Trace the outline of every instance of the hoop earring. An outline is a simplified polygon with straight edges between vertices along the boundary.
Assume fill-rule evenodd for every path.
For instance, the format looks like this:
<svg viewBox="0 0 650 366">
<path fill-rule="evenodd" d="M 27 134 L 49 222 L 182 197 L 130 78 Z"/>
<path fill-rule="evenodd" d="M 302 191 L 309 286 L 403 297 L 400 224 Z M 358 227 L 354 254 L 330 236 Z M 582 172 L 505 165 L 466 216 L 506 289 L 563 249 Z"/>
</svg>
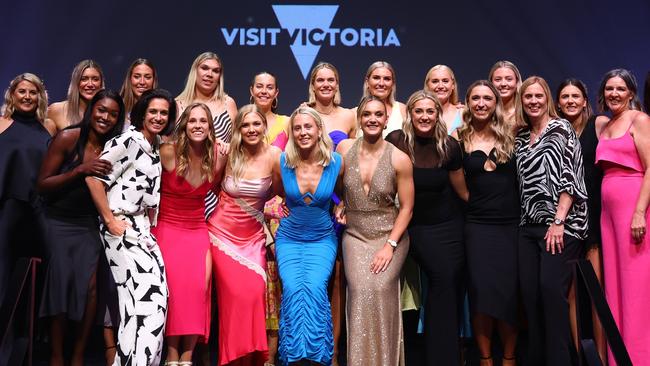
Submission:
<svg viewBox="0 0 650 366">
<path fill-rule="evenodd" d="M 249 104 L 254 104 L 253 98 L 252 94 L 249 98 Z"/>
<path fill-rule="evenodd" d="M 276 109 L 278 105 L 278 97 L 274 98 L 274 99 L 271 106 L 273 108 L 271 109 Z"/>
</svg>

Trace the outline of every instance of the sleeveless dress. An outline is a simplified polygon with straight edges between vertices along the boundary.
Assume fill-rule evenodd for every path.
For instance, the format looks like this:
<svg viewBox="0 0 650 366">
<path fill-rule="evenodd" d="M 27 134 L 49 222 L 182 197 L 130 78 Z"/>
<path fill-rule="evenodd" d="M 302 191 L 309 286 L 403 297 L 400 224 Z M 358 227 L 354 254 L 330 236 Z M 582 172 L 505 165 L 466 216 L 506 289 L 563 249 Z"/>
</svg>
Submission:
<svg viewBox="0 0 650 366">
<path fill-rule="evenodd" d="M 362 140 L 358 139 L 346 154 L 345 159 L 344 188 L 347 220 L 347 228 L 343 235 L 343 256 L 348 287 L 347 294 L 347 365 L 404 365 L 404 348 L 400 302 L 400 272 L 409 248 L 409 239 L 406 233 L 401 237 L 388 268 L 385 272 L 374 274 L 370 272 L 370 265 L 377 250 L 384 246 L 392 229 L 398 210 L 395 204 L 396 188 L 396 174 L 391 163 L 391 157 L 394 146 L 388 142 L 378 162 L 371 180 L 368 195 L 364 191 L 359 171 L 358 152 Z"/>
<path fill-rule="evenodd" d="M 206 223 L 203 216 L 204 198 L 211 185 L 207 180 L 198 187 L 194 187 L 182 177 L 176 174 L 176 170 L 168 171 L 162 170 L 160 209 L 157 224 L 152 231 L 158 242 L 166 268 L 166 275 L 169 294 L 167 319 L 165 331 L 165 336 L 174 336 L 198 334 L 203 342 L 206 342 L 209 335 L 211 286 L 206 283 L 206 254 L 210 252 L 211 247 Z"/>
<path fill-rule="evenodd" d="M 276 237 L 276 248 L 279 271 L 283 289 L 279 335 L 279 347 L 280 359 L 283 365 L 306 359 L 326 365 L 332 364 L 333 340 L 331 312 L 327 289 L 336 256 L 338 242 L 330 216 L 329 208 L 331 203 L 331 198 L 341 165 L 341 156 L 335 152 L 329 165 L 324 167 L 320 180 L 314 193 L 309 192 L 302 194 L 298 185 L 295 170 L 286 166 L 286 157 L 283 152 L 280 162 L 282 178 L 290 215 L 282 219 Z M 304 202 L 308 198 L 310 203 Z"/>
<path fill-rule="evenodd" d="M 514 327 L 517 323 L 518 281 L 517 255 L 518 229 L 520 210 L 516 165 L 514 156 L 504 163 L 497 163 L 496 148 L 493 148 L 487 156 L 482 150 L 476 150 L 463 155 L 463 165 L 468 189 L 470 193 L 465 222 L 465 244 L 467 260 L 467 270 L 469 277 L 469 300 L 473 313 L 482 313 L 507 322 Z M 496 165 L 495 170 L 489 171 L 484 168 L 488 159 Z"/>
<path fill-rule="evenodd" d="M 609 306 L 634 365 L 650 365 L 650 316 L 647 309 L 650 304 L 650 287 L 647 282 L 650 277 L 650 239 L 647 232 L 641 243 L 635 243 L 632 237 L 630 227 L 633 214 L 644 177 L 644 168 L 628 129 L 620 138 L 599 139 L 596 154 L 596 162 L 603 168 L 601 226 L 605 293 Z M 609 358 L 609 365 L 616 365 L 610 351 Z M 648 227 L 650 223 L 646 218 Z"/>
<path fill-rule="evenodd" d="M 255 364 L 261 364 L 266 360 L 268 351 L 266 332 L 265 308 L 266 266 L 266 237 L 262 224 L 264 219 L 262 211 L 270 193 L 271 177 L 249 180 L 240 179 L 237 183 L 232 176 L 228 175 L 223 180 L 216 209 L 208 222 L 208 227 L 212 250 L 213 271 L 216 284 L 219 330 L 219 365 L 223 365 L 252 353 L 255 358 Z"/>
<path fill-rule="evenodd" d="M 100 240 L 98 215 L 87 186 L 83 178 L 78 178 L 67 186 L 46 196 L 46 214 L 47 234 L 45 242 L 48 256 L 47 269 L 44 289 L 40 312 L 40 316 L 52 316 L 65 313 L 70 320 L 81 321 L 84 314 L 87 300 L 90 278 L 96 271 L 99 257 L 102 252 L 102 245 Z M 75 169 L 71 156 L 62 165 L 58 174 L 62 174 Z"/>
</svg>

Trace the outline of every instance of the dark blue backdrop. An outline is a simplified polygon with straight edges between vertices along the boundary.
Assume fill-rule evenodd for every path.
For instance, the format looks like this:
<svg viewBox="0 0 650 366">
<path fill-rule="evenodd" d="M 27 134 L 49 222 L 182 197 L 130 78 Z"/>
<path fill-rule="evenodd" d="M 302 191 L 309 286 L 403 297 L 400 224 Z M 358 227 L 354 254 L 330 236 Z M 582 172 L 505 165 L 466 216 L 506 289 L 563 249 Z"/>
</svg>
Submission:
<svg viewBox="0 0 650 366">
<path fill-rule="evenodd" d="M 455 70 L 462 97 L 466 85 L 477 79 L 486 77 L 489 68 L 496 60 L 507 59 L 517 63 L 524 77 L 535 74 L 545 77 L 553 88 L 564 77 L 573 76 L 584 80 L 590 88 L 592 98 L 603 73 L 612 68 L 623 67 L 631 69 L 641 81 L 650 67 L 650 2 L 646 0 L 597 1 L 579 0 L 514 1 L 478 0 L 410 2 L 406 1 L 293 2 L 275 1 L 184 1 L 164 2 L 148 0 L 117 1 L 3 1 L 0 13 L 0 23 L 4 31 L 0 61 L 0 83 L 4 86 L 18 73 L 29 71 L 44 77 L 51 101 L 64 100 L 72 68 L 80 59 L 93 58 L 103 66 L 108 87 L 119 90 L 126 68 L 137 57 L 151 58 L 157 66 L 161 86 L 176 94 L 181 90 L 192 60 L 202 51 L 211 50 L 222 56 L 224 63 L 226 91 L 242 106 L 248 99 L 248 85 L 253 74 L 263 69 L 278 75 L 280 89 L 280 112 L 288 113 L 307 96 L 307 85 L 290 48 L 290 32 L 283 28 L 274 46 L 255 46 L 228 46 L 221 28 L 227 28 L 230 35 L 233 28 L 282 28 L 271 5 L 301 4 L 306 5 L 329 4 L 339 5 L 331 22 L 331 29 L 364 28 L 394 30 L 401 47 L 349 47 L 342 44 L 321 46 L 316 59 L 332 62 L 340 69 L 343 105 L 352 107 L 360 98 L 364 73 L 370 63 L 377 60 L 387 60 L 397 69 L 398 99 L 404 101 L 412 91 L 422 87 L 424 76 L 430 66 L 441 63 L 451 66 Z M 300 15 L 299 22 L 327 22 L 327 16 L 313 12 Z"/>
</svg>

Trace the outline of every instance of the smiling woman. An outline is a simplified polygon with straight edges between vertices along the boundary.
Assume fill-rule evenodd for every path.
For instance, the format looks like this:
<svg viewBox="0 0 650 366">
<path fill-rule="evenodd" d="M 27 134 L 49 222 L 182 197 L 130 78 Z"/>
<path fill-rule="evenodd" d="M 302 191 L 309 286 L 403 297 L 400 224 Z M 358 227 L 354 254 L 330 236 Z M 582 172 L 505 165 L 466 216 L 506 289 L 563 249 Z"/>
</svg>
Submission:
<svg viewBox="0 0 650 366">
<path fill-rule="evenodd" d="M 413 209 L 413 189 L 412 166 L 408 156 L 383 139 L 382 134 L 387 121 L 386 106 L 383 100 L 373 96 L 363 98 L 357 109 L 357 116 L 364 137 L 354 140 L 349 139 L 341 142 L 336 150 L 344 157 L 343 189 L 345 208 L 344 218 L 339 212 L 339 222 L 348 225 L 342 240 L 343 255 L 348 286 L 347 295 L 347 365 L 403 365 L 405 361 L 400 300 L 399 275 L 409 249 L 409 237 L 406 231 Z M 395 201 L 396 194 L 399 194 L 399 209 Z"/>
<path fill-rule="evenodd" d="M 402 128 L 402 124 L 406 117 L 406 106 L 396 100 L 396 76 L 394 68 L 388 62 L 382 61 L 377 61 L 369 66 L 364 81 L 364 97 L 371 95 L 383 101 L 386 106 L 387 119 L 386 128 L 383 135 L 385 136 L 392 131 L 397 130 Z"/>
<path fill-rule="evenodd" d="M 281 187 L 279 172 L 274 165 L 280 154 L 280 148 L 265 144 L 266 121 L 263 113 L 254 105 L 246 105 L 240 109 L 235 120 L 234 131 L 224 177 L 220 185 L 219 198 L 215 211 L 208 220 L 214 276 L 216 283 L 219 329 L 219 365 L 260 365 L 266 361 L 268 351 L 264 302 L 266 282 L 266 240 L 263 209 L 265 201 L 276 195 Z"/>
<path fill-rule="evenodd" d="M 169 290 L 169 302 L 165 334 L 167 346 L 167 354 L 166 365 L 186 364 L 192 360 L 193 351 L 197 342 L 207 343 L 210 329 L 211 269 L 210 243 L 207 226 L 204 217 L 204 198 L 211 186 L 219 181 L 226 158 L 216 154 L 212 118 L 208 107 L 200 103 L 193 103 L 187 107 L 181 116 L 172 141 L 161 146 L 162 174 L 160 212 L 157 225 L 152 231 L 158 241 L 165 265 L 167 283 Z"/>
<path fill-rule="evenodd" d="M 145 91 L 153 89 L 158 87 L 158 79 L 155 67 L 151 61 L 142 58 L 138 58 L 130 65 L 125 76 L 122 86 L 120 90 L 120 94 L 124 101 L 126 112 L 126 118 L 124 127 L 124 131 L 126 131 L 130 125 L 130 114 L 134 105 Z"/>
<path fill-rule="evenodd" d="M 435 95 L 441 103 L 443 112 L 441 118 L 446 127 L 449 135 L 462 125 L 462 118 L 461 114 L 463 106 L 459 101 L 457 81 L 451 68 L 445 65 L 435 65 L 429 69 L 425 78 L 424 85 L 425 90 Z"/>
<path fill-rule="evenodd" d="M 408 117 L 403 129 L 391 132 L 386 139 L 409 157 L 413 165 L 413 180 L 415 185 L 413 215 L 408 227 L 412 256 L 429 279 L 424 310 L 424 334 L 427 347 L 425 365 L 443 364 L 448 365 L 458 364 L 458 329 L 459 315 L 458 311 L 465 258 L 463 245 L 462 214 L 458 199 L 454 190 L 466 199 L 461 160 L 461 152 L 457 141 L 448 135 L 446 127 L 441 119 L 442 108 L 437 98 L 432 94 L 422 90 L 412 94 L 407 103 Z M 403 198 L 400 194 L 400 205 Z"/>
<path fill-rule="evenodd" d="M 81 323 L 76 335 L 71 365 L 82 365 L 86 341 L 92 326 L 97 303 L 95 279 L 98 259 L 102 250 L 96 209 L 84 180 L 85 176 L 103 176 L 111 170 L 111 163 L 98 157 L 105 142 L 122 132 L 125 112 L 121 97 L 115 91 L 101 90 L 91 100 L 82 121 L 59 132 L 51 143 L 39 175 L 38 188 L 46 199 L 46 220 L 48 235 L 46 240 L 47 254 L 47 269 L 40 315 L 51 317 L 50 337 L 51 353 L 50 365 L 64 365 L 64 346 L 66 318 Z"/>
<path fill-rule="evenodd" d="M 521 293 L 529 328 L 529 339 L 528 356 L 525 360 L 526 364 L 567 365 L 571 363 L 572 346 L 569 323 L 569 311 L 567 299 L 572 271 L 569 261 L 577 258 L 581 251 L 587 228 L 587 194 L 585 186 L 581 146 L 577 136 L 568 121 L 558 118 L 552 97 L 546 81 L 540 77 L 534 76 L 523 81 L 516 107 L 517 119 L 527 125 L 516 135 L 515 150 L 521 205 L 521 217 L 518 244 L 518 263 Z"/>
<path fill-rule="evenodd" d="M 41 255 L 40 251 L 44 233 L 44 228 L 41 201 L 36 191 L 37 176 L 51 136 L 56 130 L 54 125 L 45 120 L 47 105 L 47 93 L 41 80 L 35 74 L 25 73 L 15 77 L 10 83 L 4 94 L 4 101 L 0 118 L 0 301 L 4 298 L 11 272 L 18 257 Z"/>
<path fill-rule="evenodd" d="M 641 110 L 636 81 L 633 75 L 625 69 L 614 69 L 605 74 L 597 95 L 601 111 L 611 111 L 612 118 L 604 123 L 598 123 L 596 127 L 599 138 L 595 161 L 603 170 L 601 231 L 606 299 L 634 365 L 647 365 L 650 358 L 647 345 L 650 341 L 650 329 L 645 321 L 647 312 L 645 310 L 650 302 L 650 291 L 646 281 L 650 276 L 650 252 L 647 211 L 650 200 L 650 117 Z M 616 364 L 610 351 L 609 365 Z"/>
<path fill-rule="evenodd" d="M 48 107 L 48 117 L 55 123 L 58 130 L 61 130 L 70 125 L 78 123 L 82 118 L 88 104 L 92 98 L 99 90 L 104 88 L 104 79 L 101 67 L 94 60 L 83 60 L 76 65 L 72 73 L 66 100 L 54 103 Z"/>
<path fill-rule="evenodd" d="M 158 365 L 162 349 L 163 334 L 160 330 L 164 327 L 167 308 L 167 288 L 163 260 L 156 240 L 150 231 L 151 221 L 155 219 L 160 198 L 160 184 L 161 166 L 159 152 L 160 136 L 171 132 L 176 115 L 176 106 L 169 92 L 161 89 L 154 89 L 144 93 L 134 108 L 132 114 L 132 125 L 128 131 L 108 141 L 100 157 L 112 164 L 112 170 L 103 176 L 86 178 L 94 203 L 101 218 L 100 230 L 106 256 L 118 290 L 120 320 L 117 349 L 118 364 Z"/>
<path fill-rule="evenodd" d="M 332 141 L 324 130 L 322 121 L 316 111 L 311 108 L 300 107 L 292 115 L 290 121 L 291 131 L 287 147 L 277 163 L 282 175 L 282 180 L 290 215 L 282 220 L 276 236 L 277 257 L 283 289 L 280 324 L 280 359 L 284 365 L 305 359 L 325 365 L 330 365 L 333 357 L 333 343 L 332 322 L 327 290 L 337 251 L 338 241 L 330 215 L 330 207 L 335 186 L 343 171 L 341 156 L 331 151 Z"/>
</svg>

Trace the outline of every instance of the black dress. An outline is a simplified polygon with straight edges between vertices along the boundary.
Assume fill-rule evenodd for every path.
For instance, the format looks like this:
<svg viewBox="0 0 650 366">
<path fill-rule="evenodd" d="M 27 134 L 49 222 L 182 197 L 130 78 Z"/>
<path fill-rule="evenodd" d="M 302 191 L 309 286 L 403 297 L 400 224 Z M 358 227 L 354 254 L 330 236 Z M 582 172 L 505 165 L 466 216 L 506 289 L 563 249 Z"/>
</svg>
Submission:
<svg viewBox="0 0 650 366">
<path fill-rule="evenodd" d="M 73 182 L 59 190 L 45 196 L 46 208 L 47 237 L 46 241 L 47 257 L 47 268 L 44 291 L 40 312 L 40 316 L 50 316 L 65 313 L 70 320 L 81 321 L 84 313 L 87 300 L 90 279 L 95 271 L 102 248 L 99 232 L 98 214 L 85 181 L 81 176 Z M 75 168 L 74 158 L 70 155 L 62 165 L 60 171 L 56 174 L 63 174 Z"/>
<path fill-rule="evenodd" d="M 11 272 L 18 257 L 33 256 L 40 256 L 42 252 L 42 242 L 44 234 L 43 216 L 40 197 L 36 193 L 35 186 L 40 167 L 50 139 L 49 133 L 37 119 L 34 114 L 23 114 L 16 111 L 11 117 L 13 123 L 4 131 L 0 135 L 0 303 L 3 299 Z"/>
<path fill-rule="evenodd" d="M 412 217 L 408 230 L 411 242 L 410 253 L 427 276 L 427 294 L 425 303 L 424 326 L 427 365 L 457 365 L 459 352 L 458 345 L 459 320 L 463 293 L 462 289 L 465 260 L 463 241 L 463 223 L 461 203 L 449 182 L 449 172 L 462 168 L 461 152 L 458 142 L 451 137 L 447 137 L 448 159 L 438 168 L 438 160 L 433 139 L 416 137 L 413 142 L 414 165 L 413 176 L 415 191 L 415 203 Z M 404 140 L 403 130 L 395 130 L 385 138 L 404 152 L 409 154 L 409 150 Z"/>
<path fill-rule="evenodd" d="M 463 163 L 469 195 L 465 227 L 465 241 L 469 279 L 469 295 L 470 305 L 473 313 L 482 313 L 507 322 L 515 327 L 517 319 L 517 248 L 520 208 L 515 160 L 513 155 L 506 163 L 497 163 L 495 148 L 487 156 L 481 149 L 464 154 Z M 489 171 L 484 168 L 488 159 L 495 163 L 496 169 Z"/>
<path fill-rule="evenodd" d="M 595 123 L 596 116 L 592 116 L 587 122 L 584 129 L 579 137 L 584 165 L 584 179 L 587 192 L 588 224 L 587 236 L 585 243 L 587 248 L 591 248 L 600 247 L 601 243 L 600 216 L 601 212 L 601 188 L 603 173 L 600 167 L 595 164 L 596 150 L 598 143 L 598 138 L 596 134 Z"/>
</svg>

